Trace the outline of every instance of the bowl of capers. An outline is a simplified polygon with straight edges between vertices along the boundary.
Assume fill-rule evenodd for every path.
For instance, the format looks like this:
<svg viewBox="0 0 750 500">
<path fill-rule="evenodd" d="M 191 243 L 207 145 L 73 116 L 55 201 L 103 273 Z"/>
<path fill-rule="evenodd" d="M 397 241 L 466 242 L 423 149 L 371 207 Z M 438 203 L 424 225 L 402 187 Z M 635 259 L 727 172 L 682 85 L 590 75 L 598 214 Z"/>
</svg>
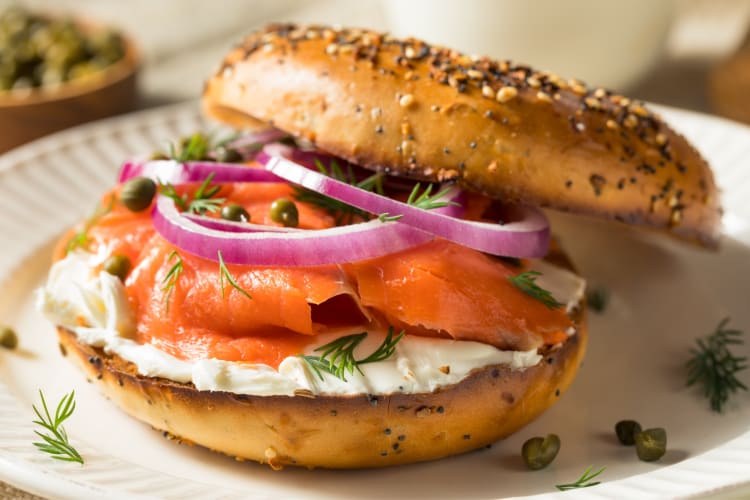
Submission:
<svg viewBox="0 0 750 500">
<path fill-rule="evenodd" d="M 88 121 L 132 110 L 135 104 L 138 55 L 134 45 L 123 35 L 109 28 L 63 16 L 37 14 L 18 6 L 0 9 L 0 131 L 0 152 L 55 131 Z"/>
</svg>

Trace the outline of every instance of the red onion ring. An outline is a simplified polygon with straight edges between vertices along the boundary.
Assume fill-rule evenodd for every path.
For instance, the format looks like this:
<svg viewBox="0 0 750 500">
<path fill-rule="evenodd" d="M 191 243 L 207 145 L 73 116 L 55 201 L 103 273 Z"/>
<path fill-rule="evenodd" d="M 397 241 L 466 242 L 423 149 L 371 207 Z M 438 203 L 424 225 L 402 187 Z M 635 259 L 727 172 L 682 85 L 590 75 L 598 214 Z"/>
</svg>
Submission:
<svg viewBox="0 0 750 500">
<path fill-rule="evenodd" d="M 153 213 L 153 223 L 157 232 L 169 242 L 191 254 L 218 262 L 219 250 L 225 262 L 233 264 L 282 267 L 293 266 L 313 266 L 358 261 L 394 253 L 433 240 L 433 235 L 396 222 L 382 223 L 378 220 L 320 230 L 241 232 L 231 232 L 205 227 L 182 215 L 170 198 L 159 195 Z"/>
<path fill-rule="evenodd" d="M 144 162 L 127 162 L 123 165 L 119 177 L 119 182 L 122 183 L 135 177 L 147 177 L 163 183 L 170 183 L 175 185 L 193 182 L 202 182 L 213 172 L 213 182 L 284 182 L 282 179 L 263 169 L 251 167 L 241 164 L 210 162 L 187 162 L 181 163 L 174 160 L 153 160 Z"/>
<path fill-rule="evenodd" d="M 239 149 L 258 144 L 265 144 L 276 141 L 288 136 L 289 134 L 278 129 L 272 128 L 254 132 L 248 132 L 227 143 L 226 146 L 233 149 Z"/>
<path fill-rule="evenodd" d="M 514 210 L 521 215 L 521 220 L 497 224 L 463 220 L 448 216 L 434 210 L 426 210 L 364 190 L 321 174 L 282 156 L 270 156 L 264 150 L 257 156 L 257 161 L 264 164 L 267 170 L 289 181 L 374 214 L 386 213 L 391 216 L 401 215 L 399 222 L 474 249 L 491 254 L 527 258 L 543 257 L 547 253 L 549 242 L 549 225 L 542 211 L 529 207 L 518 207 Z"/>
</svg>

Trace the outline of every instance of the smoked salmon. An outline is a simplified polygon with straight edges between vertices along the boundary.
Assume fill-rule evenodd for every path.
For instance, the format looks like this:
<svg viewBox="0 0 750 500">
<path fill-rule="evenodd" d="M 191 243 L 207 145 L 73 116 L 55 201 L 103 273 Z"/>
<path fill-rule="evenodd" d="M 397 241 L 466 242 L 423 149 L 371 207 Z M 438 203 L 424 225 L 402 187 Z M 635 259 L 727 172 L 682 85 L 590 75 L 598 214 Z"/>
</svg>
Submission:
<svg viewBox="0 0 750 500">
<path fill-rule="evenodd" d="M 460 245 L 439 239 L 395 254 L 359 262 L 313 267 L 270 267 L 227 265 L 226 270 L 238 287 L 228 285 L 218 263 L 197 257 L 171 245 L 154 230 L 148 210 L 135 213 L 116 203 L 87 227 L 85 246 L 92 255 L 92 267 L 100 266 L 109 255 L 127 255 L 133 266 L 125 281 L 126 294 L 137 319 L 137 341 L 151 344 L 181 359 L 216 359 L 267 364 L 275 368 L 286 357 L 301 353 L 306 346 L 318 344 L 317 336 L 337 332 L 382 331 L 391 326 L 410 334 L 483 342 L 507 350 L 528 350 L 563 340 L 572 323 L 563 308 L 552 309 L 513 286 L 508 278 L 526 269 Z M 270 203 L 283 196 L 294 200 L 295 189 L 287 183 L 224 184 L 216 196 L 243 206 L 255 224 L 278 225 L 269 218 Z M 298 201 L 299 227 L 313 230 L 335 226 L 334 218 L 322 209 Z M 118 193 L 116 189 L 103 197 L 103 205 Z M 181 187 L 189 194 L 195 187 Z"/>
</svg>

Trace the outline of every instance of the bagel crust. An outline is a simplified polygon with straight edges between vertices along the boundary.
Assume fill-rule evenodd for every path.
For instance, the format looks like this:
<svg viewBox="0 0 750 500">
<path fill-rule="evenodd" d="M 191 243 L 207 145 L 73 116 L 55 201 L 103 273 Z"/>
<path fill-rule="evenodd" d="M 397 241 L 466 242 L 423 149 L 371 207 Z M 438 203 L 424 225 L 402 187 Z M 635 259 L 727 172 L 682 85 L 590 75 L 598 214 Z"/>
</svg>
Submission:
<svg viewBox="0 0 750 500">
<path fill-rule="evenodd" d="M 174 438 L 196 444 L 237 458 L 257 461 L 278 469 L 286 465 L 342 469 L 382 467 L 437 459 L 481 448 L 513 433 L 552 405 L 572 382 L 585 350 L 585 334 L 582 328 L 559 349 L 546 355 L 536 366 L 513 371 L 506 366 L 495 365 L 476 370 L 461 382 L 430 393 L 344 396 L 256 396 L 196 390 L 192 385 L 138 375 L 135 366 L 119 357 L 79 342 L 73 332 L 59 326 L 58 333 L 61 348 L 109 398 L 127 413 Z"/>
<path fill-rule="evenodd" d="M 205 84 L 204 106 L 209 115 L 238 125 L 243 114 L 314 142 L 319 148 L 363 166 L 393 174 L 439 182 L 454 181 L 463 186 L 504 200 L 586 214 L 663 229 L 676 236 L 712 247 L 717 243 L 721 213 L 716 186 L 708 164 L 690 144 L 640 103 L 601 88 L 589 88 L 578 82 L 509 62 L 467 56 L 413 39 L 400 40 L 374 31 L 274 24 L 250 36 L 228 54 L 218 72 Z"/>
</svg>

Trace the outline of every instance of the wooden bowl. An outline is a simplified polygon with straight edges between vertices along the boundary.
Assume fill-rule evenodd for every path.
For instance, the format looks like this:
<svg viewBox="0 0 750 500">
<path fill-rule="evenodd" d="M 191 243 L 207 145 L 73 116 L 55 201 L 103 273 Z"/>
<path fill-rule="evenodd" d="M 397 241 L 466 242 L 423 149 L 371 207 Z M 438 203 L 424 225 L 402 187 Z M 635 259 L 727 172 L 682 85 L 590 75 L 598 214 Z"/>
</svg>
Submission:
<svg viewBox="0 0 750 500">
<path fill-rule="evenodd" d="M 27 89 L 0 91 L 0 153 L 19 145 L 50 133 L 78 124 L 130 111 L 134 108 L 136 97 L 136 81 L 139 64 L 139 55 L 133 43 L 123 35 L 125 53 L 122 59 L 96 73 L 58 85 Z"/>
</svg>

